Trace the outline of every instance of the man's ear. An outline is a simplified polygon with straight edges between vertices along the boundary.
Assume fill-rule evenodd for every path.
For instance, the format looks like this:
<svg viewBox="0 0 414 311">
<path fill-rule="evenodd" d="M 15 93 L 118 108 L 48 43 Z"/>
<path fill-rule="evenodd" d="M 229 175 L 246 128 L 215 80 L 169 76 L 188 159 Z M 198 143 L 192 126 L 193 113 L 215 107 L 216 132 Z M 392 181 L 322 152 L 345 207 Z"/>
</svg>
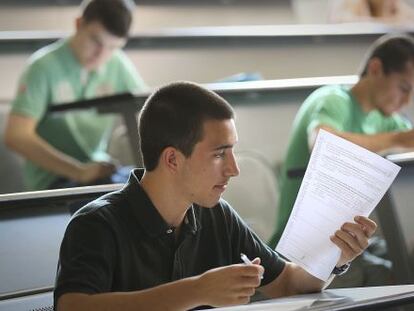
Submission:
<svg viewBox="0 0 414 311">
<path fill-rule="evenodd" d="M 375 57 L 371 59 L 368 64 L 368 74 L 372 76 L 380 76 L 384 74 L 383 66 L 382 62 L 379 58 Z"/>
<path fill-rule="evenodd" d="M 79 29 L 83 26 L 84 22 L 83 18 L 80 16 L 76 18 L 75 21 L 75 30 L 78 31 L 79 31 Z"/>
<path fill-rule="evenodd" d="M 168 147 L 163 150 L 163 151 L 160 159 L 164 167 L 171 171 L 177 171 L 179 166 L 180 162 L 184 156 L 179 150 L 173 147 Z"/>
</svg>

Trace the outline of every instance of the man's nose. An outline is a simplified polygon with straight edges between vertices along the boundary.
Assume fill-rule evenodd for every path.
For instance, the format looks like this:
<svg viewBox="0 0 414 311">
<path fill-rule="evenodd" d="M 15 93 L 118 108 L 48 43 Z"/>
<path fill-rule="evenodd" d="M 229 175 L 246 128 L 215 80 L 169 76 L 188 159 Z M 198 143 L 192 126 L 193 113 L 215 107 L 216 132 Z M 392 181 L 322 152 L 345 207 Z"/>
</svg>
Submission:
<svg viewBox="0 0 414 311">
<path fill-rule="evenodd" d="M 240 170 L 237 164 L 236 158 L 234 154 L 232 152 L 231 155 L 228 160 L 227 170 L 226 171 L 226 175 L 231 177 L 238 176 L 240 172 Z"/>
</svg>

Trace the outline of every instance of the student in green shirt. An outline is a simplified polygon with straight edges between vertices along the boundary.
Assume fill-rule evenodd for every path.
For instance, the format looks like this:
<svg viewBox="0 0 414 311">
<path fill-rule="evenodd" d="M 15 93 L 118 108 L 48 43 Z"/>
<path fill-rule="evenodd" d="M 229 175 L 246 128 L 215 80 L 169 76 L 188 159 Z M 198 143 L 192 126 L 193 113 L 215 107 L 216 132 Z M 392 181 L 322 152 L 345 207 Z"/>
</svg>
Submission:
<svg viewBox="0 0 414 311">
<path fill-rule="evenodd" d="M 46 113 L 48 106 L 53 105 L 130 91 L 135 92 L 146 88 L 132 63 L 121 50 L 126 42 L 132 19 L 133 2 L 126 0 L 93 0 L 84 2 L 82 15 L 76 19 L 76 32 L 68 38 L 60 40 L 39 50 L 32 55 L 19 83 L 17 94 L 13 102 L 5 133 L 5 143 L 27 160 L 24 169 L 25 180 L 28 190 L 36 190 L 108 182 L 117 171 L 106 151 L 113 123 L 113 116 L 100 115 L 94 111 L 71 112 L 58 115 L 51 115 Z"/>
<path fill-rule="evenodd" d="M 414 78 L 414 41 L 411 37 L 403 35 L 386 35 L 377 40 L 369 51 L 359 81 L 351 87 L 337 85 L 321 87 L 313 92 L 305 101 L 296 115 L 290 137 L 287 152 L 281 173 L 280 182 L 280 190 L 279 213 L 277 220 L 276 232 L 273 237 L 270 244 L 275 246 L 280 237 L 287 222 L 295 201 L 302 179 L 301 177 L 289 177 L 289 173 L 299 169 L 306 169 L 312 148 L 320 128 L 324 129 L 374 152 L 383 152 L 395 148 L 414 148 L 414 132 L 411 128 L 411 124 L 402 116 L 397 113 L 411 101 Z"/>
<path fill-rule="evenodd" d="M 351 87 L 337 85 L 321 87 L 313 92 L 305 101 L 297 113 L 290 136 L 287 152 L 280 175 L 280 195 L 276 225 L 276 230 L 269 243 L 272 247 L 276 246 L 282 234 L 294 205 L 297 194 L 319 129 L 324 129 L 374 152 L 383 152 L 396 148 L 414 148 L 414 132 L 411 128 L 411 124 L 402 116 L 398 112 L 410 102 L 413 94 L 414 76 L 414 41 L 411 37 L 404 35 L 386 35 L 377 40 L 370 49 L 362 68 L 359 81 Z M 296 177 L 298 170 L 303 172 Z"/>
</svg>

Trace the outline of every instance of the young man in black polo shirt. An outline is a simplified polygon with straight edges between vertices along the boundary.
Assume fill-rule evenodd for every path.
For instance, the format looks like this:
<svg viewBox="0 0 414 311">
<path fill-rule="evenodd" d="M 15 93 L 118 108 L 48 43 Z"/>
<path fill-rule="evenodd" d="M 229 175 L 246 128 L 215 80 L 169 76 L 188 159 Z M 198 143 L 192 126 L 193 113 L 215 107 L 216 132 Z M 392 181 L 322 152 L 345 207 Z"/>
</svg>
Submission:
<svg viewBox="0 0 414 311">
<path fill-rule="evenodd" d="M 87 205 L 75 215 L 68 226 L 62 243 L 54 299 L 57 310 L 183 310 L 205 306 L 222 306 L 247 303 L 257 287 L 265 296 L 278 297 L 321 290 L 326 284 L 294 264 L 283 261 L 275 252 L 264 244 L 245 224 L 227 203 L 220 198 L 231 177 L 237 176 L 239 172 L 233 151 L 237 138 L 233 111 L 229 104 L 218 95 L 192 83 L 182 82 L 168 85 L 155 92 L 147 101 L 140 114 L 140 127 L 141 147 L 146 171 L 137 169 L 132 172 L 129 180 L 122 190 L 106 195 Z M 342 251 L 338 267 L 350 262 L 366 248 L 369 238 L 375 231 L 376 223 L 364 217 L 359 217 L 355 223 L 346 223 L 331 239 Z M 254 259 L 252 265 L 241 264 L 240 252 Z"/>
</svg>

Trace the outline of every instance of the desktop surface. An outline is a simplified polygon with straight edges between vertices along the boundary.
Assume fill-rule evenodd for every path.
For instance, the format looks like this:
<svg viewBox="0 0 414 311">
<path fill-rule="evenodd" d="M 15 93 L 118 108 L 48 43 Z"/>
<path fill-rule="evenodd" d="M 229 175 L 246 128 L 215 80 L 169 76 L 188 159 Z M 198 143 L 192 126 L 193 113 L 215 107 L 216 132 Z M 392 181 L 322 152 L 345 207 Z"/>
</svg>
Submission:
<svg viewBox="0 0 414 311">
<path fill-rule="evenodd" d="M 50 292 L 25 296 L 17 298 L 9 299 L 0 301 L 0 311 L 53 311 L 53 292 L 49 291 Z"/>
<path fill-rule="evenodd" d="M 0 287 L 0 296 L 9 293 L 44 287 L 53 286 L 57 266 L 60 244 L 67 224 L 71 216 L 69 211 L 66 206 L 43 206 L 45 207 L 10 209 L 0 210 L 0 274 L 1 278 Z"/>
<path fill-rule="evenodd" d="M 266 300 L 259 302 L 241 306 L 228 307 L 214 309 L 225 311 L 256 311 L 260 310 L 301 311 L 307 310 L 311 311 L 326 311 L 365 310 L 386 310 L 390 307 L 414 304 L 414 285 L 396 285 L 394 286 L 362 287 L 356 288 L 329 289 L 320 293 L 312 294 L 300 295 L 283 298 Z"/>
<path fill-rule="evenodd" d="M 414 285 L 399 285 L 397 286 L 388 286 L 357 288 L 332 289 L 326 290 L 320 293 L 301 295 L 283 298 L 267 300 L 256 303 L 245 305 L 213 309 L 219 311 L 257 311 L 262 310 L 297 311 L 325 311 L 366 310 L 390 310 L 389 307 L 403 306 L 414 303 Z M 28 310 L 33 311 L 41 310 L 46 311 L 53 310 L 53 291 L 50 292 L 9 299 L 0 301 L 0 311 L 19 311 Z"/>
</svg>

